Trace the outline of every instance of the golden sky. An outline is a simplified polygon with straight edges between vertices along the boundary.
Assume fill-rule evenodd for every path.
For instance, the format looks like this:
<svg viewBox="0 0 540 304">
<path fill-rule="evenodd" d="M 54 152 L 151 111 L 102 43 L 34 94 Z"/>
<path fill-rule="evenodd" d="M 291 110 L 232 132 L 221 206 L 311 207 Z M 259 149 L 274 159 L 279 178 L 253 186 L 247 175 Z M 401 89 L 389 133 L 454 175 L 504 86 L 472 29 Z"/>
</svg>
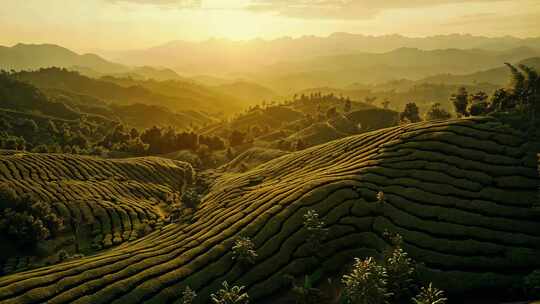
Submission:
<svg viewBox="0 0 540 304">
<path fill-rule="evenodd" d="M 296 37 L 306 35 L 326 36 L 334 32 L 346 32 L 370 35 L 399 34 L 410 36 L 424 36 L 455 33 L 468 33 L 476 35 L 495 36 L 511 35 L 521 37 L 540 36 L 540 0 L 23 0 L 2 0 L 0 8 L 0 44 L 9 46 L 18 43 L 55 43 L 80 51 L 99 49 L 112 50 L 145 48 L 176 40 L 205 40 L 211 38 L 224 38 L 243 40 L 256 38 L 271 39 L 286 36 Z"/>
</svg>

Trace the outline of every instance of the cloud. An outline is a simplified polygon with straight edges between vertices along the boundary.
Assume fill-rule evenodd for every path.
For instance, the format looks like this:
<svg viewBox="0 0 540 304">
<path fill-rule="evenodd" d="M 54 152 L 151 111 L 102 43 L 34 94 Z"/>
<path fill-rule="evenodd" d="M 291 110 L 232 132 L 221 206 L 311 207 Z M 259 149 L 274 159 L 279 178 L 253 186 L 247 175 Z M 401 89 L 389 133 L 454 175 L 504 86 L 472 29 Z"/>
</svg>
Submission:
<svg viewBox="0 0 540 304">
<path fill-rule="evenodd" d="M 505 1 L 503 0 L 253 0 L 247 9 L 260 12 L 270 12 L 291 17 L 304 18 L 337 19 L 367 19 L 373 17 L 385 10 L 392 9 L 414 8 L 425 7 L 457 3 L 488 2 Z"/>
<path fill-rule="evenodd" d="M 186 9 L 189 8 L 200 8 L 202 5 L 202 0 L 105 0 L 105 2 L 114 3 L 127 3 L 138 4 L 151 5 L 170 8 Z"/>
</svg>

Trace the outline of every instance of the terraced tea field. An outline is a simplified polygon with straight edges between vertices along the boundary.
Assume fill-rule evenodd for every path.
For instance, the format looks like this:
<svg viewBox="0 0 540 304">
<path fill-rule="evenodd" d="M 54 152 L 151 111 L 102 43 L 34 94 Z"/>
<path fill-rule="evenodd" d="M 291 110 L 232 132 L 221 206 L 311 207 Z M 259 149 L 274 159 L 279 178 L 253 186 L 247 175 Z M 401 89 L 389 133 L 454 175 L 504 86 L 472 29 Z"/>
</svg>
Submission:
<svg viewBox="0 0 540 304">
<path fill-rule="evenodd" d="M 4 151 L 0 156 L 0 184 L 4 184 L 15 190 L 19 194 L 31 193 L 43 201 L 50 203 L 56 212 L 63 217 L 67 228 L 66 234 L 77 237 L 75 241 L 78 251 L 86 252 L 97 249 L 107 248 L 138 237 L 139 230 L 149 223 L 160 222 L 163 216 L 158 204 L 166 201 L 174 193 L 181 193 L 182 189 L 194 179 L 191 167 L 184 163 L 157 158 L 147 158 L 116 160 L 106 160 L 95 158 L 63 155 L 59 154 L 32 154 Z M 6 264 L 13 264 L 17 261 L 13 260 Z"/>
<path fill-rule="evenodd" d="M 291 288 L 283 277 L 287 274 L 298 276 L 321 269 L 327 274 L 337 273 L 356 256 L 378 255 L 387 245 L 382 236 L 386 229 L 403 235 L 405 248 L 413 258 L 423 263 L 422 274 L 443 289 L 454 292 L 477 288 L 506 288 L 519 281 L 533 269 L 540 269 L 540 224 L 535 206 L 538 181 L 536 154 L 525 136 L 493 120 L 480 118 L 406 125 L 346 138 L 280 157 L 244 173 L 225 173 L 216 181 L 189 223 L 171 224 L 144 237 L 96 255 L 52 266 L 0 277 L 0 303 L 177 303 L 185 287 L 189 286 L 199 294 L 198 303 L 207 303 L 210 292 L 215 292 L 223 281 L 246 286 L 251 298 L 256 301 Z M 152 197 L 161 184 L 172 185 L 178 164 L 144 160 L 147 171 L 129 161 L 84 161 L 85 170 L 78 166 L 68 167 L 72 159 L 50 166 L 51 158 L 63 156 L 8 155 L 1 158 L 0 169 L 20 192 L 35 187 L 43 198 L 68 200 L 76 198 L 64 193 L 97 194 L 104 198 L 114 194 L 126 200 L 125 212 L 129 214 L 128 206 L 138 206 L 136 213 L 149 213 L 141 196 Z M 310 209 L 316 209 L 326 222 L 330 233 L 320 253 L 322 264 L 309 253 L 306 242 L 307 231 L 303 227 L 303 215 Z M 251 236 L 258 254 L 255 265 L 248 268 L 241 267 L 232 259 L 231 248 L 237 236 Z M 152 189 L 144 184 L 119 180 L 92 181 L 82 171 L 118 177 L 151 179 Z M 65 186 L 53 177 L 67 176 L 82 183 L 96 185 L 94 190 L 71 183 Z M 386 199 L 380 203 L 376 197 L 380 190 Z M 64 204 L 74 215 L 78 208 Z M 40 175 L 38 168 L 50 168 Z"/>
</svg>

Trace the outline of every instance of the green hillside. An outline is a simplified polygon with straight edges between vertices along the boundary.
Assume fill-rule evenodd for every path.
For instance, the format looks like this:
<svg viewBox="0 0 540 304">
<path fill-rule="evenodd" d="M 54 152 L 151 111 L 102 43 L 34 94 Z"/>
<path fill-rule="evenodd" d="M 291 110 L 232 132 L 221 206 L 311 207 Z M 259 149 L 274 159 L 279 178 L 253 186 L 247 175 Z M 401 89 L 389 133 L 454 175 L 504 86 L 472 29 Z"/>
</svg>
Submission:
<svg viewBox="0 0 540 304">
<path fill-rule="evenodd" d="M 141 239 L 93 256 L 6 276 L 0 277 L 0 302 L 5 303 L 164 303 L 178 301 L 185 287 L 189 286 L 198 293 L 195 303 L 207 303 L 210 294 L 220 288 L 223 281 L 246 286 L 251 299 L 256 301 L 286 292 L 290 287 L 284 276 L 302 277 L 317 271 L 324 278 L 337 276 L 354 257 L 377 256 L 388 245 L 383 235 L 386 230 L 402 234 L 404 248 L 412 258 L 423 263 L 420 275 L 451 293 L 473 290 L 496 292 L 520 283 L 523 276 L 540 266 L 540 225 L 537 220 L 538 213 L 533 204 L 537 195 L 538 178 L 536 152 L 526 136 L 493 119 L 479 118 L 414 124 L 391 128 L 346 138 L 281 157 L 241 174 L 225 174 L 215 182 L 189 221 L 167 226 Z M 303 226 L 303 215 L 310 209 L 315 209 L 326 223 L 328 235 L 319 254 L 320 261 L 311 254 L 307 244 L 307 231 Z M 250 268 L 242 267 L 233 258 L 231 249 L 237 236 L 247 236 L 253 240 L 258 255 Z M 384 192 L 384 201 L 377 200 L 377 192 Z"/>
<path fill-rule="evenodd" d="M 14 240 L 6 239 L 6 235 L 0 236 L 3 246 L 8 246 L 11 250 L 0 252 L 0 273 L 5 274 L 50 263 L 56 263 L 57 253 L 62 250 L 70 254 L 88 254 L 126 242 L 135 240 L 163 224 L 169 205 L 173 204 L 175 196 L 179 198 L 194 178 L 192 168 L 188 164 L 157 158 L 143 158 L 119 160 L 105 160 L 96 158 L 59 154 L 35 154 L 4 151 L 0 156 L 0 186 L 12 189 L 18 196 L 31 195 L 41 202 L 48 204 L 64 220 L 64 227 L 56 237 L 33 244 L 33 250 L 21 246 Z"/>
</svg>

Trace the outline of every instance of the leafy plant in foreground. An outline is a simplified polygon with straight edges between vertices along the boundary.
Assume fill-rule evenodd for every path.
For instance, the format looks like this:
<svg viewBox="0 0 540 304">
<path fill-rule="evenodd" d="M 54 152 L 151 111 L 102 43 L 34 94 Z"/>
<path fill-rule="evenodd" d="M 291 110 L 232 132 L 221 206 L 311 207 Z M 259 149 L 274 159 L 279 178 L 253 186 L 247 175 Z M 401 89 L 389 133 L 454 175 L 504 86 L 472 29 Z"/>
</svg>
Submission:
<svg viewBox="0 0 540 304">
<path fill-rule="evenodd" d="M 388 276 L 384 267 L 378 265 L 372 257 L 362 260 L 356 258 L 352 269 L 350 273 L 343 276 L 342 281 L 344 288 L 345 296 L 349 304 L 381 304 L 388 303 L 388 298 L 392 295 L 387 288 L 387 282 Z"/>
<path fill-rule="evenodd" d="M 244 292 L 245 286 L 236 286 L 230 287 L 227 281 L 223 281 L 222 286 L 224 287 L 214 294 L 211 294 L 211 300 L 216 304 L 249 304 L 249 295 Z"/>
<path fill-rule="evenodd" d="M 411 296 L 413 289 L 416 289 L 414 277 L 416 268 L 415 263 L 402 248 L 403 238 L 398 234 L 393 234 L 386 232 L 385 237 L 389 239 L 391 246 L 384 251 L 383 264 L 386 270 L 388 277 L 388 289 L 392 294 L 392 299 L 397 300 L 402 300 Z"/>
<path fill-rule="evenodd" d="M 298 304 L 313 304 L 320 303 L 321 291 L 317 288 L 313 287 L 312 277 L 306 275 L 304 279 L 303 284 L 299 286 L 295 284 L 293 286 L 292 291 Z"/>
<path fill-rule="evenodd" d="M 447 298 L 444 297 L 444 292 L 441 290 L 434 287 L 433 286 L 431 282 L 427 287 L 422 287 L 419 294 L 415 297 L 413 299 L 414 303 L 417 304 L 443 304 L 447 303 Z"/>
</svg>

